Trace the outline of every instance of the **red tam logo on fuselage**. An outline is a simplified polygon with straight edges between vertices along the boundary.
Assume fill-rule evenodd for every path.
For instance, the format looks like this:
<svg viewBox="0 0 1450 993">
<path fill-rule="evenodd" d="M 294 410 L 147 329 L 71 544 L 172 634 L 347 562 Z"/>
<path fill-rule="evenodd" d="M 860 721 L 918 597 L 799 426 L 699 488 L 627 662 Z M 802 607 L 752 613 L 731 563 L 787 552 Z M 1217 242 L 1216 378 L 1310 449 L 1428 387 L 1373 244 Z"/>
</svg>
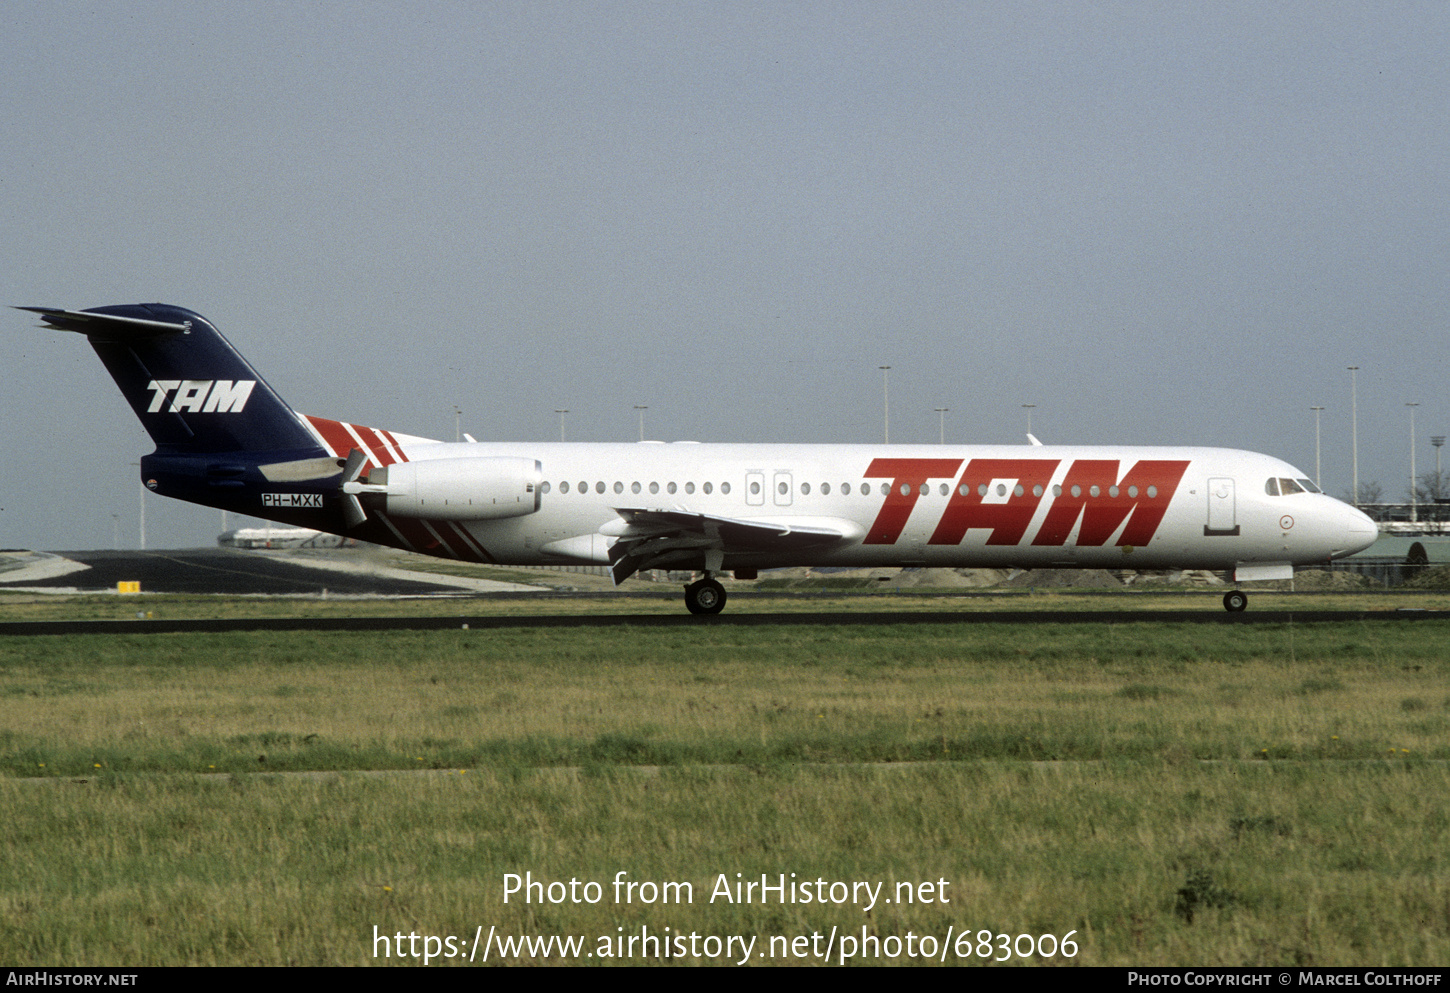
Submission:
<svg viewBox="0 0 1450 993">
<path fill-rule="evenodd" d="M 972 459 L 956 480 L 962 459 L 874 458 L 864 477 L 893 479 L 888 494 L 863 544 L 895 544 L 929 479 L 955 479 L 951 497 L 927 543 L 934 545 L 958 545 L 970 529 L 990 529 L 987 545 L 1019 545 L 1048 491 L 1048 486 L 1062 461 L 1054 459 Z M 1031 544 L 1041 546 L 1063 546 L 1081 519 L 1076 546 L 1102 546 L 1123 526 L 1117 546 L 1144 546 L 1152 539 L 1189 464 L 1188 460 L 1140 460 L 1119 479 L 1117 459 L 1077 459 L 1069 466 L 1061 484 L 1052 487 L 1048 511 Z"/>
</svg>

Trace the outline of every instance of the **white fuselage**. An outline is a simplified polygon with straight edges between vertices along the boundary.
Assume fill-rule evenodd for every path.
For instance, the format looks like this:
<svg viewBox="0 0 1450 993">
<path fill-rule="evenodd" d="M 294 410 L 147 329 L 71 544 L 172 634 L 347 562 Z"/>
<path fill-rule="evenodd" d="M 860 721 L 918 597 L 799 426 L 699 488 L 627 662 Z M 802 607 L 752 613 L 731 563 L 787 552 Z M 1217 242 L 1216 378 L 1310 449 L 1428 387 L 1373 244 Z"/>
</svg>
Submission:
<svg viewBox="0 0 1450 993">
<path fill-rule="evenodd" d="M 1212 569 L 1319 564 L 1369 546 L 1377 536 L 1374 522 L 1354 508 L 1305 487 L 1305 474 L 1279 459 L 1246 451 L 1210 448 L 1071 446 L 912 446 L 643 443 L 441 443 L 391 434 L 389 452 L 374 452 L 381 462 L 506 458 L 535 460 L 540 471 L 537 511 L 504 519 L 454 521 L 493 561 L 508 564 L 609 562 L 608 548 L 622 532 L 622 511 L 663 511 L 790 527 L 820 527 L 838 533 L 839 540 L 810 547 L 724 548 L 723 568 L 767 568 L 787 565 Z"/>
</svg>

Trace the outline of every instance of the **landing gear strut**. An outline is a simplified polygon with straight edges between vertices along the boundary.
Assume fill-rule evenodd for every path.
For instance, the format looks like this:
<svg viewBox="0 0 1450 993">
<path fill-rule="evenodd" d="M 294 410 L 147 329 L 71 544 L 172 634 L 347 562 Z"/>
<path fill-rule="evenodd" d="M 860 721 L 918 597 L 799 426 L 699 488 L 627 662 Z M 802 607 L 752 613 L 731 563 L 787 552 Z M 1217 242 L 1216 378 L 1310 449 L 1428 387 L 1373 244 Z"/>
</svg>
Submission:
<svg viewBox="0 0 1450 993">
<path fill-rule="evenodd" d="M 1230 612 L 1241 612 L 1245 610 L 1248 600 L 1247 596 L 1243 591 L 1234 590 L 1225 594 L 1223 598 L 1223 603 L 1226 610 Z"/>
<path fill-rule="evenodd" d="M 688 609 L 692 614 L 703 615 L 718 614 L 726 604 L 726 591 L 720 583 L 707 575 L 707 577 L 685 587 L 685 601 Z"/>
</svg>

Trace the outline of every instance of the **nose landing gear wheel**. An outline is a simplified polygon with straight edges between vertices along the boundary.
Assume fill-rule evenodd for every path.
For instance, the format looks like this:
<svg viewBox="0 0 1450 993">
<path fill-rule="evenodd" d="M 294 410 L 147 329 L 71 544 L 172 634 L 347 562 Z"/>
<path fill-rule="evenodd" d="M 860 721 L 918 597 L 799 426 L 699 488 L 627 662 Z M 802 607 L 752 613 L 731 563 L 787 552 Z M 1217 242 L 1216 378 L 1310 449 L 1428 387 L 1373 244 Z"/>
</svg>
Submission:
<svg viewBox="0 0 1450 993">
<path fill-rule="evenodd" d="M 1230 612 L 1240 612 L 1244 611 L 1247 605 L 1247 595 L 1241 591 L 1235 590 L 1225 594 L 1223 598 L 1223 603 L 1226 610 Z"/>
<path fill-rule="evenodd" d="M 705 579 L 685 587 L 685 599 L 688 610 L 693 614 L 702 615 L 718 614 L 724 607 L 726 600 L 726 592 L 720 583 L 712 579 Z"/>
</svg>

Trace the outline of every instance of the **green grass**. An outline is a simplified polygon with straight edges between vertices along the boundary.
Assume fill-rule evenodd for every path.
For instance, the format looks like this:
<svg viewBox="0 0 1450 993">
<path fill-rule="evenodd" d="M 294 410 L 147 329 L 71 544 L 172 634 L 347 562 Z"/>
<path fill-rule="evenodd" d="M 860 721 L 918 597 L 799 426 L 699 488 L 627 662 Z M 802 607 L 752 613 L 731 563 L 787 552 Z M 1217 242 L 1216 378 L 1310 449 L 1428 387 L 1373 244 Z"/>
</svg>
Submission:
<svg viewBox="0 0 1450 993">
<path fill-rule="evenodd" d="M 192 779 L 111 777 L 61 788 L 0 781 L 8 841 L 0 853 L 0 951 L 10 963 L 126 964 L 366 964 L 373 961 L 373 932 L 472 935 L 479 924 L 509 934 L 579 934 L 595 949 L 599 935 L 651 932 L 756 935 L 764 952 L 770 939 L 867 928 L 878 937 L 976 932 L 1076 935 L 1078 964 L 1379 965 L 1442 963 L 1449 952 L 1445 766 L 1236 767 L 1134 763 L 1099 768 L 970 763 L 892 768 L 680 769 L 651 776 L 607 770 L 568 774 L 489 769 L 448 776 Z M 896 884 L 947 881 L 930 904 L 875 906 L 709 902 L 717 883 L 783 874 L 801 879 Z M 505 873 L 601 885 L 599 904 L 503 901 Z M 691 903 L 615 902 L 611 883 L 622 870 L 627 880 L 690 883 Z"/>
<path fill-rule="evenodd" d="M 13 964 L 370 964 L 373 930 L 472 937 L 477 925 L 512 934 L 576 933 L 596 938 L 639 933 L 753 934 L 760 939 L 867 931 L 880 937 L 988 931 L 1076 936 L 1079 964 L 1433 964 L 1450 958 L 1450 815 L 1450 664 L 1443 649 L 1450 624 L 1425 621 L 1298 625 L 1028 624 L 473 630 L 429 632 L 12 637 L 0 642 L 0 960 Z M 801 879 L 948 884 L 949 903 L 878 905 L 869 916 L 849 905 L 708 903 L 714 881 L 794 873 Z M 599 881 L 607 897 L 597 904 L 503 903 L 503 875 L 529 872 L 542 881 Z M 614 903 L 608 884 L 620 870 L 631 880 L 690 881 L 697 898 L 683 906 Z"/>
</svg>

